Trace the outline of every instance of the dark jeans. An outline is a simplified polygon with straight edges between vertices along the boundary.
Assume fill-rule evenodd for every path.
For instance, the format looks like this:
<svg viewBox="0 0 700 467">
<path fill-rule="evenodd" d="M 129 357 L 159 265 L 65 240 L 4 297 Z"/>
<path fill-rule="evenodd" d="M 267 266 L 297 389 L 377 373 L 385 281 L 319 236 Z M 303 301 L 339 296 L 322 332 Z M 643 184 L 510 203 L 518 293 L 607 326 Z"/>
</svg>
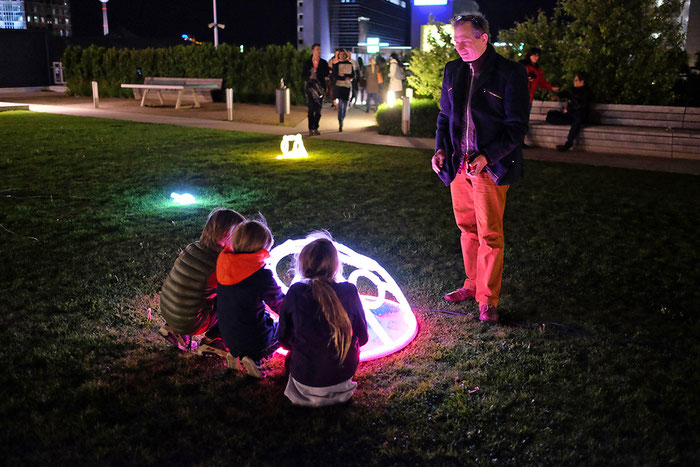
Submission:
<svg viewBox="0 0 700 467">
<path fill-rule="evenodd" d="M 380 102 L 378 93 L 367 93 L 366 106 L 367 111 L 369 112 L 371 103 L 373 101 L 375 105 L 377 105 L 378 106 Z"/>
<path fill-rule="evenodd" d="M 318 130 L 323 102 L 323 99 L 317 101 L 311 98 L 307 98 L 308 105 L 308 125 L 309 131 Z"/>
<path fill-rule="evenodd" d="M 345 117 L 347 109 L 348 104 L 348 100 L 338 99 L 338 116 L 339 126 L 342 127 L 343 121 Z"/>
<path fill-rule="evenodd" d="M 573 145 L 574 140 L 578 135 L 585 119 L 585 112 L 581 110 L 575 111 L 569 111 L 565 113 L 561 111 L 552 110 L 547 113 L 546 120 L 548 123 L 558 125 L 571 125 L 567 139 L 567 143 Z"/>
</svg>

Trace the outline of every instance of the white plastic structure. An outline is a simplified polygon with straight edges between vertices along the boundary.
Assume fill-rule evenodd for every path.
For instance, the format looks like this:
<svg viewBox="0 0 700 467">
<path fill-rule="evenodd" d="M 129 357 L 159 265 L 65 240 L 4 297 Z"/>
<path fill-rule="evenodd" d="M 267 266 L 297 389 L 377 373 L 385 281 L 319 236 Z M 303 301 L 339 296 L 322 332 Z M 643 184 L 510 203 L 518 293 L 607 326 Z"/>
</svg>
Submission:
<svg viewBox="0 0 700 467">
<path fill-rule="evenodd" d="M 180 194 L 174 192 L 170 194 L 174 203 L 181 205 L 185 205 L 192 204 L 196 202 L 196 200 L 194 196 L 188 193 Z"/>
<path fill-rule="evenodd" d="M 284 135 L 280 146 L 282 151 L 282 155 L 277 156 L 277 159 L 308 158 L 308 154 L 304 146 L 301 133 L 294 135 Z"/>
<path fill-rule="evenodd" d="M 339 258 L 344 266 L 336 277 L 337 282 L 349 281 L 357 286 L 358 279 L 363 278 L 372 283 L 377 290 L 376 296 L 360 293 L 369 332 L 369 342 L 361 348 L 361 361 L 379 358 L 400 350 L 410 343 L 417 333 L 417 321 L 405 297 L 394 280 L 385 269 L 372 259 L 357 253 L 348 247 L 337 242 L 333 242 L 339 254 Z M 285 293 L 291 285 L 303 279 L 297 272 L 288 284 L 279 278 L 278 265 L 282 259 L 292 256 L 292 262 L 305 245 L 316 239 L 312 237 L 297 240 L 288 240 L 271 251 L 266 263 Z M 341 271 L 354 268 L 345 278 Z M 388 299 L 387 294 L 393 296 L 395 300 Z M 281 349 L 277 352 L 286 354 L 285 350 Z"/>
</svg>

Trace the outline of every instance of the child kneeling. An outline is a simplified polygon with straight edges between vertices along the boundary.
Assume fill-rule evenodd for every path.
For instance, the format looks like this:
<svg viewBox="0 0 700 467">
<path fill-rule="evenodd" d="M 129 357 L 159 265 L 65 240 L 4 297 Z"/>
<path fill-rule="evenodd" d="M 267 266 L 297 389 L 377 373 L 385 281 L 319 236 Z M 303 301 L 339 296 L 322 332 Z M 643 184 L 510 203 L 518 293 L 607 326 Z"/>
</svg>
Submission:
<svg viewBox="0 0 700 467">
<path fill-rule="evenodd" d="M 357 385 L 352 378 L 359 364 L 360 347 L 368 341 L 367 325 L 361 301 L 356 287 L 349 282 L 336 283 L 335 278 L 342 267 L 337 251 L 329 237 L 317 239 L 306 245 L 298 255 L 296 270 L 306 279 L 291 286 L 281 308 L 279 326 L 279 339 L 283 346 L 290 350 L 285 363 L 289 372 L 289 379 L 284 393 L 293 404 L 315 407 L 345 402 L 351 398 Z"/>
<path fill-rule="evenodd" d="M 191 335 L 205 334 L 196 350 L 201 355 L 226 357 L 228 352 L 221 338 L 217 324 L 216 301 L 216 265 L 218 256 L 226 244 L 230 244 L 232 229 L 245 219 L 236 211 L 223 208 L 215 208 L 209 215 L 199 241 L 191 243 L 180 253 L 162 287 L 160 299 L 160 310 L 166 322 L 158 331 L 161 336 L 173 345 L 184 351 L 190 351 L 193 347 Z"/>
<path fill-rule="evenodd" d="M 261 360 L 272 354 L 279 346 L 277 339 L 277 325 L 266 310 L 266 305 L 275 312 L 279 312 L 279 307 L 284 295 L 274 278 L 271 271 L 264 267 L 274 240 L 270 231 L 262 221 L 246 220 L 238 225 L 233 231 L 231 245 L 222 251 L 217 261 L 217 308 L 219 316 L 219 325 L 223 339 L 230 352 L 227 358 L 229 367 L 247 372 L 251 376 L 262 379 Z"/>
</svg>

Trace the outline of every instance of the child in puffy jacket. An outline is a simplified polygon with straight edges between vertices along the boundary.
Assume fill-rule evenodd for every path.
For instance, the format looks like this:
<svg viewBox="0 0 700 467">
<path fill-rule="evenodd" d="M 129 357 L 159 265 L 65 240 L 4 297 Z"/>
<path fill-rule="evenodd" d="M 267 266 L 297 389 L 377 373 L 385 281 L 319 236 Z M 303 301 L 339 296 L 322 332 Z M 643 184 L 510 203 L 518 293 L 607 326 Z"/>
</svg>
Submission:
<svg viewBox="0 0 700 467">
<path fill-rule="evenodd" d="M 216 308 L 216 261 L 224 246 L 230 243 L 233 228 L 245 219 L 242 215 L 235 211 L 219 207 L 211 211 L 199 241 L 189 244 L 178 256 L 162 287 L 160 299 L 160 309 L 166 323 L 158 331 L 161 336 L 173 345 L 184 351 L 189 351 L 194 347 L 191 335 L 205 334 L 196 350 L 199 354 L 225 357 L 228 353 L 219 332 Z"/>
<path fill-rule="evenodd" d="M 263 221 L 248 220 L 239 224 L 233 231 L 231 245 L 223 250 L 217 259 L 217 308 L 221 333 L 230 352 L 227 357 L 229 367 L 243 371 L 256 378 L 262 378 L 261 361 L 272 354 L 279 346 L 277 339 L 277 326 L 265 306 L 278 313 L 280 304 L 284 296 L 271 271 L 265 268 L 265 261 L 269 256 L 269 250 L 274 242 L 272 234 Z"/>
<path fill-rule="evenodd" d="M 281 308 L 279 330 L 279 340 L 289 351 L 286 362 L 290 377 L 284 393 L 294 405 L 313 406 L 322 406 L 345 402 L 351 398 L 357 385 L 352 378 L 358 366 L 360 357 L 360 347 L 368 342 L 368 331 L 363 307 L 356 286 L 348 282 L 334 282 L 338 272 L 342 267 L 335 247 L 327 234 L 306 245 L 298 255 L 296 271 L 305 279 L 291 286 Z"/>
</svg>

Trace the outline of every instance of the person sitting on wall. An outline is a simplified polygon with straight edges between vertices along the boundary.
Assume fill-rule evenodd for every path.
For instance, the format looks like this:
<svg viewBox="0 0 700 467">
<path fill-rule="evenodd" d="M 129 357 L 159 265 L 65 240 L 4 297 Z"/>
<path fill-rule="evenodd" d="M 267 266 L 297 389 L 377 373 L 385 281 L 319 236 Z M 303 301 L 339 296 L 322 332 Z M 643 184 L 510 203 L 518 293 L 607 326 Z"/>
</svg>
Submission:
<svg viewBox="0 0 700 467">
<path fill-rule="evenodd" d="M 574 140 L 578 135 L 583 124 L 588 118 L 594 97 L 592 91 L 585 83 L 585 74 L 582 72 L 577 72 L 574 77 L 573 84 L 574 88 L 562 90 L 558 93 L 558 97 L 567 99 L 567 104 L 563 111 L 552 110 L 547 113 L 546 120 L 548 123 L 558 125 L 571 125 L 569 133 L 566 142 L 562 145 L 557 145 L 557 150 L 564 152 L 569 150 L 573 145 Z"/>
</svg>

